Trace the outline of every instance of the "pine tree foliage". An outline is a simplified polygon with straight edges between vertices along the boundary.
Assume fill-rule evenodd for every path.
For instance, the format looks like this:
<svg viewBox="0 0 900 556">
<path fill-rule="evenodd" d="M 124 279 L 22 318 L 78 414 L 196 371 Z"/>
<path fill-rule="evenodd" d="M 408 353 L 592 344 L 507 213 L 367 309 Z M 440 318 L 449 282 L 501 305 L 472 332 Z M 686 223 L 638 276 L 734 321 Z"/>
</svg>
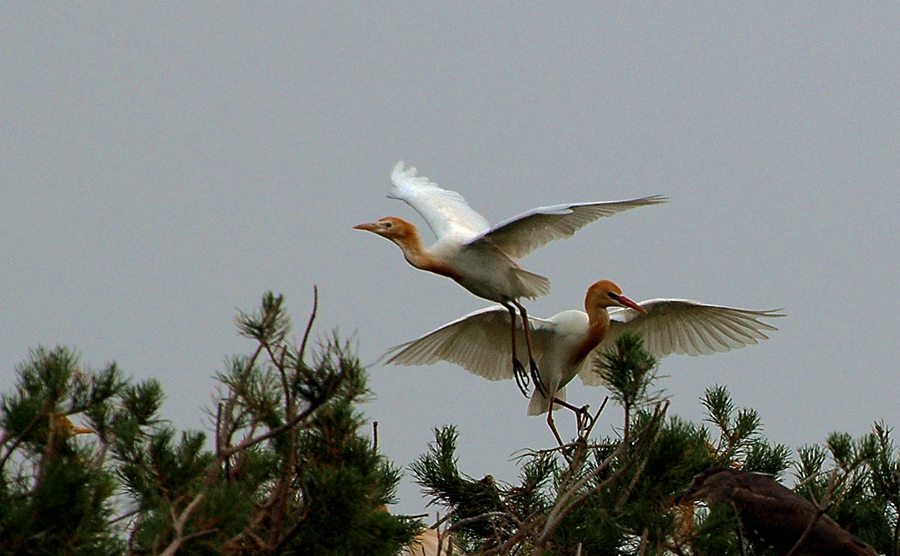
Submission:
<svg viewBox="0 0 900 556">
<path fill-rule="evenodd" d="M 205 450 L 203 436 L 184 433 L 176 443 L 173 432 L 165 427 L 141 438 L 137 451 L 150 457 L 123 459 L 123 469 L 133 470 L 125 482 L 135 491 L 140 511 L 132 535 L 134 552 L 209 553 L 394 554 L 414 533 L 418 524 L 393 516 L 385 511 L 402 474 L 383 459 L 370 440 L 358 435 L 364 421 L 355 406 L 369 397 L 363 369 L 347 345 L 335 336 L 318 345 L 311 355 L 306 354 L 313 316 L 306 328 L 301 344 L 295 347 L 286 340 L 292 328 L 281 296 L 266 294 L 258 311 L 238 316 L 239 331 L 257 344 L 251 356 L 233 358 L 218 378 L 224 387 L 215 409 L 214 450 Z M 161 484 L 159 477 L 174 477 L 170 483 Z M 141 477 L 156 477 L 153 483 Z"/>
<path fill-rule="evenodd" d="M 112 470 L 103 465 L 102 455 L 83 448 L 76 441 L 77 430 L 68 416 L 82 412 L 109 413 L 111 404 L 122 392 L 124 383 L 116 365 L 110 365 L 97 373 L 83 369 L 72 351 L 65 348 L 48 349 L 40 348 L 31 353 L 30 360 L 17 369 L 18 381 L 14 392 L 3 395 L 0 408 L 0 547 L 7 553 L 117 554 L 123 550 L 122 541 L 108 525 L 114 509 L 111 499 L 116 487 L 116 478 Z"/>
<path fill-rule="evenodd" d="M 447 522 L 444 530 L 466 554 L 711 554 L 770 555 L 765 546 L 752 546 L 742 534 L 739 514 L 727 503 L 709 506 L 675 503 L 678 494 L 690 484 L 694 475 L 708 468 L 725 467 L 765 473 L 781 479 L 793 467 L 799 493 L 814 502 L 850 532 L 866 540 L 884 554 L 898 554 L 897 488 L 900 477 L 900 458 L 885 425 L 877 424 L 873 433 L 855 441 L 843 434 L 832 434 L 823 446 L 800 448 L 796 463 L 787 447 L 771 443 L 761 434 L 762 420 L 755 410 L 737 407 L 724 385 L 708 388 L 701 401 L 706 411 L 706 424 L 694 424 L 668 414 L 668 403 L 653 387 L 657 364 L 642 349 L 640 338 L 625 336 L 602 358 L 597 369 L 610 389 L 610 397 L 621 411 L 618 418 L 609 414 L 606 399 L 584 428 L 575 431 L 571 442 L 561 448 L 532 452 L 523 458 L 521 478 L 514 484 L 502 484 L 489 476 L 478 480 L 459 471 L 455 451 L 460 438 L 452 425 L 437 430 L 431 447 L 410 468 L 431 500 L 444 508 Z M 614 435 L 593 440 L 591 430 L 601 418 L 619 422 Z"/>
<path fill-rule="evenodd" d="M 900 499 L 900 459 L 890 437 L 890 431 L 881 423 L 875 423 L 872 432 L 856 440 L 846 433 L 831 433 L 823 446 L 807 446 L 799 449 L 798 479 L 797 492 L 815 503 L 849 531 L 864 539 L 881 552 L 892 555 L 900 553 L 900 522 L 898 518 L 898 503 Z M 830 461 L 831 467 L 825 468 Z"/>
<path fill-rule="evenodd" d="M 156 380 L 134 384 L 124 380 L 114 364 L 99 372 L 83 371 L 72 351 L 38 349 L 20 370 L 16 390 L 2 398 L 0 453 L 0 551 L 21 554 L 396 554 L 420 528 L 419 522 L 389 514 L 385 506 L 391 503 L 402 472 L 383 458 L 371 440 L 360 434 L 366 424 L 356 406 L 369 398 L 364 370 L 346 343 L 335 336 L 309 347 L 315 308 L 298 347 L 287 341 L 292 328 L 281 297 L 266 293 L 258 310 L 238 315 L 239 331 L 255 342 L 251 355 L 232 357 L 218 377 L 221 387 L 212 415 L 212 433 L 178 432 L 159 416 L 164 394 Z M 68 417 L 76 415 L 91 428 L 77 428 Z M 89 430 L 92 435 L 74 436 Z"/>
</svg>

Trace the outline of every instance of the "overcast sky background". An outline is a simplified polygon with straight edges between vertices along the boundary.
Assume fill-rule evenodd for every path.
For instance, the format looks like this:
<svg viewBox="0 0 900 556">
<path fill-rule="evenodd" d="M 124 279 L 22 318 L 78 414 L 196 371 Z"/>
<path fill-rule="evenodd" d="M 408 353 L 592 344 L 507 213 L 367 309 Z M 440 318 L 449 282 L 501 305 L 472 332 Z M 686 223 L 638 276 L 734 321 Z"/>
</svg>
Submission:
<svg viewBox="0 0 900 556">
<path fill-rule="evenodd" d="M 759 409 L 769 438 L 792 447 L 820 441 L 833 429 L 863 435 L 878 418 L 900 426 L 898 200 L 900 178 L 900 7 L 897 3 L 581 4 L 565 9 L 547 4 L 382 4 L 61 3 L 6 4 L 0 31 L 0 387 L 11 387 L 15 369 L 38 344 L 74 346 L 93 369 L 114 360 L 135 379 L 159 378 L 168 396 L 162 413 L 179 428 L 208 429 L 214 374 L 229 355 L 252 350 L 232 325 L 237 309 L 254 309 L 266 289 L 284 293 L 298 327 L 307 319 L 315 283 L 321 292 L 317 334 L 353 335 L 363 362 L 374 362 L 387 349 L 486 304 L 449 280 L 412 269 L 390 242 L 350 227 L 391 214 L 423 224 L 410 207 L 386 198 L 391 167 L 401 158 L 443 187 L 459 191 L 493 223 L 540 205 L 664 194 L 671 203 L 626 212 L 593 224 L 569 240 L 552 243 L 523 260 L 526 268 L 552 278 L 552 293 L 527 305 L 538 317 L 581 306 L 586 286 L 602 277 L 615 280 L 631 298 L 678 297 L 788 313 L 769 341 L 737 351 L 698 358 L 673 356 L 662 361 L 660 384 L 672 398 L 672 413 L 695 420 L 703 417 L 698 398 L 708 385 L 727 384 L 738 406 Z M 515 478 L 514 451 L 554 445 L 544 419 L 526 417 L 527 403 L 512 381 L 491 383 L 451 365 L 406 368 L 372 366 L 370 384 L 377 398 L 362 408 L 379 426 L 380 449 L 402 467 L 425 451 L 434 427 L 451 423 L 460 427 L 460 469 L 475 477 Z M 396 511 L 419 512 L 426 502 L 407 480 Z M 571 402 L 598 404 L 605 392 L 576 383 L 568 390 Z M 610 409 L 595 433 L 610 434 L 620 415 Z M 571 434 L 571 417 L 560 414 L 561 425 Z"/>
</svg>

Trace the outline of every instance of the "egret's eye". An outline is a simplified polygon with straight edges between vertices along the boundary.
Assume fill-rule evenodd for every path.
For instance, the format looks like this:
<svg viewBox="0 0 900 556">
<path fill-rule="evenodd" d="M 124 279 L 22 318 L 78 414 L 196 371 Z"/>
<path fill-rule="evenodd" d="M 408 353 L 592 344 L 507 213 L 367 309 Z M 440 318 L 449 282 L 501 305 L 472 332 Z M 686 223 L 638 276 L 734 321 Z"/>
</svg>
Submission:
<svg viewBox="0 0 900 556">
<path fill-rule="evenodd" d="M 384 228 L 388 229 L 392 228 L 392 224 L 393 225 L 391 222 L 387 221 L 388 222 L 383 222 L 382 224 Z"/>
</svg>

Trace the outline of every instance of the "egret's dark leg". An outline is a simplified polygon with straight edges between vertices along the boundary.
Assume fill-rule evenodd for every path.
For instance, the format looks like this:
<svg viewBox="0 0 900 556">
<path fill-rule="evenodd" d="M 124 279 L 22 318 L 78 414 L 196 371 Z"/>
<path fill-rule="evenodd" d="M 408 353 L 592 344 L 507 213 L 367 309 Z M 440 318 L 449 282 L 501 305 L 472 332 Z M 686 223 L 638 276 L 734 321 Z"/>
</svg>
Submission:
<svg viewBox="0 0 900 556">
<path fill-rule="evenodd" d="M 552 397 L 548 412 L 547 422 L 552 432 L 560 447 L 565 446 L 555 426 L 555 422 L 553 418 L 553 404 L 557 399 Z"/>
<path fill-rule="evenodd" d="M 550 397 L 547 388 L 542 382 L 537 364 L 534 355 L 531 338 L 530 325 L 526 310 L 518 301 L 512 301 L 520 311 L 524 330 L 527 349 L 528 353 L 531 376 L 534 381 L 536 388 L 545 396 Z"/>
<path fill-rule="evenodd" d="M 529 385 L 529 377 L 525 370 L 524 366 L 519 360 L 517 356 L 516 341 L 516 324 L 517 314 L 515 308 L 507 303 L 503 303 L 504 307 L 509 311 L 511 319 L 511 332 L 512 362 L 514 375 L 517 385 L 524 396 L 529 397 L 528 387 Z"/>
<path fill-rule="evenodd" d="M 574 412 L 576 416 L 578 424 L 578 431 L 589 428 L 594 418 L 590 415 L 589 406 L 586 405 L 579 408 L 567 402 L 556 397 L 553 397 L 551 405 L 553 404 L 557 404 Z"/>
</svg>

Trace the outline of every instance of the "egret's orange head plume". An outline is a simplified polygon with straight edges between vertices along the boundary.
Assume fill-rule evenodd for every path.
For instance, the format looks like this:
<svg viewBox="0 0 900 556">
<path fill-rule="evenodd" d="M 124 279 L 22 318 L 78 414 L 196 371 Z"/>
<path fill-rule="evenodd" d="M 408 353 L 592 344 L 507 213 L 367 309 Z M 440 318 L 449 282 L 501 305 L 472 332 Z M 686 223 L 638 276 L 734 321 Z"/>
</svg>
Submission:
<svg viewBox="0 0 900 556">
<path fill-rule="evenodd" d="M 414 225 L 400 218 L 389 216 L 370 223 L 365 223 L 354 226 L 354 229 L 369 231 L 388 239 L 397 240 L 409 237 L 417 233 Z"/>
<path fill-rule="evenodd" d="M 596 282 L 590 286 L 588 290 L 589 294 L 600 295 L 606 296 L 610 292 L 621 295 L 622 291 L 620 287 L 612 281 L 604 279 Z"/>
<path fill-rule="evenodd" d="M 645 313 L 644 309 L 623 294 L 621 288 L 610 280 L 601 280 L 589 286 L 585 299 L 585 305 L 587 312 L 597 309 L 615 306 L 626 307 L 633 309 L 641 313 Z"/>
</svg>

